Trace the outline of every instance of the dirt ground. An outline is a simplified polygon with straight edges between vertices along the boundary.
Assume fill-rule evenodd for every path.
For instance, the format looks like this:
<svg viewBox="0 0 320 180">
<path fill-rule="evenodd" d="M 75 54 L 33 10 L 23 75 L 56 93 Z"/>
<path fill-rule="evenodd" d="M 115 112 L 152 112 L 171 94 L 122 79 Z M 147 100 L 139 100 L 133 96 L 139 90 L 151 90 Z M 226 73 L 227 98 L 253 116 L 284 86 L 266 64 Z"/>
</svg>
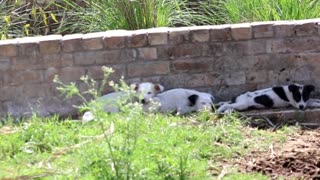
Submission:
<svg viewBox="0 0 320 180">
<path fill-rule="evenodd" d="M 270 146 L 268 151 L 263 152 L 253 151 L 250 155 L 245 157 L 238 162 L 239 167 L 241 171 L 246 172 L 260 172 L 271 177 L 272 179 L 276 179 L 282 177 L 285 179 L 315 179 L 320 180 L 320 129 L 316 130 L 302 130 L 298 133 L 288 138 L 288 141 L 283 144 L 275 144 Z"/>
</svg>

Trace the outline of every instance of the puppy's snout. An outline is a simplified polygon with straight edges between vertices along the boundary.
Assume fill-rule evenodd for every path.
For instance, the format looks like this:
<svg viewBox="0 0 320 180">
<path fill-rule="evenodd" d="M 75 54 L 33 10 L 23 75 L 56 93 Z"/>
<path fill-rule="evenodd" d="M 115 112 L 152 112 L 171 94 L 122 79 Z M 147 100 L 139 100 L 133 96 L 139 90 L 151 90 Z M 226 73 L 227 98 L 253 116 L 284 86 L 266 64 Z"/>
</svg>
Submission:
<svg viewBox="0 0 320 180">
<path fill-rule="evenodd" d="M 303 105 L 299 105 L 299 109 L 302 110 L 304 110 L 305 107 Z"/>
<path fill-rule="evenodd" d="M 141 102 L 142 104 L 146 104 L 146 100 L 144 99 L 142 99 Z"/>
</svg>

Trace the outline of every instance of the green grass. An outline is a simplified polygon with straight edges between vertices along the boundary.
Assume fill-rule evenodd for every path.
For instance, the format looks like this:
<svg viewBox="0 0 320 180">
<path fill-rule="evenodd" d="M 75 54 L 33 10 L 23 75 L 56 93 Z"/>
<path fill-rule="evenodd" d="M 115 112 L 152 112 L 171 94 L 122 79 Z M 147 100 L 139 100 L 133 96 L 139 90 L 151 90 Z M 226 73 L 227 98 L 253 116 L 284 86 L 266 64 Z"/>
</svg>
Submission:
<svg viewBox="0 0 320 180">
<path fill-rule="evenodd" d="M 203 8 L 206 13 L 210 18 L 208 18 L 211 22 L 215 23 L 217 19 L 226 23 L 239 23 L 244 22 L 265 21 L 288 20 L 296 20 L 303 19 L 320 18 L 320 0 L 255 0 L 209 0 L 209 2 L 204 3 Z"/>
<path fill-rule="evenodd" d="M 191 9 L 187 8 L 188 0 L 135 0 L 131 1 L 125 0 L 109 0 L 85 1 L 87 6 L 81 6 L 71 0 L 64 0 L 64 4 L 60 6 L 64 11 L 66 19 L 62 21 L 60 26 L 56 31 L 60 33 L 69 32 L 93 32 L 120 29 L 133 30 L 140 29 L 144 29 L 156 27 L 165 27 L 179 25 L 183 25 L 188 26 L 195 25 L 195 22 L 201 19 L 198 14 Z"/>
<path fill-rule="evenodd" d="M 195 178 L 207 179 L 211 177 L 208 169 L 212 168 L 217 170 L 216 174 L 220 174 L 223 168 L 218 163 L 222 161 L 229 161 L 231 165 L 233 160 L 244 155 L 252 150 L 265 149 L 274 141 L 284 141 L 293 129 L 285 128 L 276 132 L 271 132 L 267 130 L 259 130 L 250 128 L 244 125 L 243 121 L 235 115 L 229 116 L 219 119 L 214 115 L 207 112 L 184 117 L 156 114 L 145 114 L 141 112 L 127 112 L 107 116 L 104 121 L 94 121 L 83 124 L 78 121 L 67 120 L 59 121 L 57 117 L 47 118 L 32 117 L 27 123 L 18 125 L 8 124 L 2 127 L 11 130 L 16 129 L 13 133 L 1 133 L 0 138 L 0 178 L 27 176 L 34 177 L 42 175 L 52 178 L 60 178 L 65 177 L 87 179 L 94 178 L 103 179 L 116 178 L 125 179 L 129 178 L 140 179 L 146 178 L 150 179 L 180 178 L 184 179 Z M 225 177 L 238 177 L 236 171 L 231 172 Z M 112 123 L 114 127 L 113 132 L 108 132 Z M 107 137 L 102 136 L 105 130 L 109 133 Z M 243 179 L 253 176 L 242 174 Z"/>
<path fill-rule="evenodd" d="M 124 99 L 121 108 L 121 113 L 109 114 L 100 109 L 104 106 L 98 101 L 87 101 L 83 96 L 89 94 L 97 99 L 109 76 L 114 71 L 110 68 L 103 67 L 104 78 L 100 87 L 97 91 L 96 81 L 85 76 L 80 79 L 87 84 L 88 90 L 81 93 L 75 83 L 64 84 L 56 77 L 54 82 L 58 84 L 58 90 L 67 97 L 78 96 L 85 102 L 80 106 L 78 110 L 90 110 L 95 117 L 95 121 L 90 121 L 86 123 L 69 119 L 62 121 L 57 116 L 48 118 L 40 118 L 35 115 L 23 123 L 15 124 L 8 122 L 0 128 L 0 178 L 41 178 L 46 177 L 50 179 L 56 178 L 85 179 L 197 179 L 208 179 L 219 176 L 224 169 L 219 162 L 229 162 L 232 166 L 234 160 L 253 150 L 266 150 L 271 143 L 285 141 L 287 135 L 294 132 L 295 128 L 284 128 L 276 132 L 254 129 L 245 125 L 248 120 L 236 114 L 226 116 L 219 118 L 214 114 L 207 111 L 183 117 L 170 115 L 144 113 L 140 104 L 136 103 L 129 103 L 128 99 Z M 129 95 L 133 95 L 129 88 L 121 78 L 120 84 L 108 83 L 117 90 L 121 90 Z M 255 176 L 251 174 L 240 174 L 231 166 L 226 176 L 234 177 L 238 175 L 244 179 Z M 257 177 L 265 178 L 261 174 Z"/>
</svg>

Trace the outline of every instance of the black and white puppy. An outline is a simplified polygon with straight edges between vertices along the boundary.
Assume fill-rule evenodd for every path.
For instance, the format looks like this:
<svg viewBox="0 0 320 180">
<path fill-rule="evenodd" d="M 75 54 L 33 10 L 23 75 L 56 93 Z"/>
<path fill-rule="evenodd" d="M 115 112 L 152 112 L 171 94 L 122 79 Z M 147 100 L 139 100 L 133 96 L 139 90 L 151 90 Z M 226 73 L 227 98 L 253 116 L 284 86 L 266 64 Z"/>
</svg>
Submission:
<svg viewBox="0 0 320 180">
<path fill-rule="evenodd" d="M 149 112 L 173 113 L 180 114 L 185 114 L 198 111 L 201 111 L 205 109 L 210 109 L 210 111 L 213 107 L 214 98 L 211 94 L 197 91 L 193 90 L 179 88 L 177 89 L 172 89 L 161 93 L 152 98 L 153 102 L 148 104 L 144 105 L 144 111 Z"/>
<path fill-rule="evenodd" d="M 316 88 L 312 85 L 308 85 L 290 84 L 292 85 L 281 86 L 277 86 L 270 88 L 259 90 L 252 92 L 247 92 L 236 97 L 233 101 L 220 103 L 219 104 L 218 112 L 220 113 L 228 111 L 237 110 L 242 111 L 240 110 L 245 110 L 251 108 L 278 108 L 292 106 L 297 109 L 304 110 L 307 106 L 307 102 L 309 99 L 310 93 Z"/>
</svg>

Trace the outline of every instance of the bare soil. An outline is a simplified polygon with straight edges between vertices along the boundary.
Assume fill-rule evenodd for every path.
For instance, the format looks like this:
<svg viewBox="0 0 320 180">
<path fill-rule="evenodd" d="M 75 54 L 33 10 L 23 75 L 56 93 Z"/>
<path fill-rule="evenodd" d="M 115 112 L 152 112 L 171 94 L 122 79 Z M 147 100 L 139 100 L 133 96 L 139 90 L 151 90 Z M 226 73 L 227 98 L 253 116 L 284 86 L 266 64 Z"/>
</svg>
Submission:
<svg viewBox="0 0 320 180">
<path fill-rule="evenodd" d="M 245 157 L 238 162 L 239 169 L 244 172 L 259 172 L 266 175 L 270 176 L 272 179 L 276 179 L 280 177 L 287 179 L 320 179 L 320 129 L 316 130 L 302 130 L 298 133 L 290 136 L 286 142 L 282 144 L 278 143 L 271 145 L 270 146 L 268 151 L 258 152 L 259 151 L 254 151 L 249 155 Z"/>
</svg>

